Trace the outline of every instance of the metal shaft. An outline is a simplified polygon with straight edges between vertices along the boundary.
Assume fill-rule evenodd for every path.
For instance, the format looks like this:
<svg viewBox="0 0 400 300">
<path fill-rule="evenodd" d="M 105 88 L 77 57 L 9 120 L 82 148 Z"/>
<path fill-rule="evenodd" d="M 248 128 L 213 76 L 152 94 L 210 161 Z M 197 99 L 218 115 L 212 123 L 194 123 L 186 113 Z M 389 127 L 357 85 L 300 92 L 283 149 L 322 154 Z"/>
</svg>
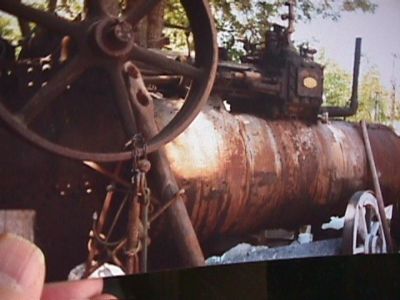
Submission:
<svg viewBox="0 0 400 300">
<path fill-rule="evenodd" d="M 204 256 L 195 231 L 182 198 L 179 196 L 166 211 L 170 225 L 170 229 L 174 232 L 175 241 L 179 252 L 185 266 L 201 266 L 205 264 Z M 161 202 L 165 204 L 175 197 L 180 190 L 174 174 L 170 167 L 170 162 L 167 160 L 163 147 L 158 150 L 150 154 L 149 157 L 151 164 L 151 174 L 157 188 Z M 131 98 L 134 109 L 136 113 L 138 130 L 142 133 L 147 141 L 158 133 L 158 128 L 154 116 L 153 103 L 150 97 L 147 105 L 143 105 L 138 101 L 136 92 L 131 90 Z M 138 85 L 138 82 L 131 78 L 131 86 Z M 146 93 L 144 87 L 142 87 L 144 96 Z"/>
<path fill-rule="evenodd" d="M 386 216 L 384 203 L 382 193 L 379 182 L 379 179 L 372 150 L 367 129 L 366 122 L 363 120 L 361 124 L 363 135 L 368 162 L 373 180 L 374 189 L 377 200 L 380 215 L 383 227 L 383 229 L 388 250 L 389 253 L 393 252 L 393 249 L 391 239 L 390 231 Z"/>
<path fill-rule="evenodd" d="M 172 202 L 171 206 L 166 212 L 171 225 L 170 229 L 174 234 L 176 242 L 182 258 L 184 259 L 185 266 L 201 266 L 205 264 L 204 256 L 191 221 L 184 203 L 182 197 L 178 196 L 176 200 Z M 150 157 L 152 164 L 154 179 L 161 192 L 161 197 L 162 203 L 165 203 L 176 196 L 179 192 L 179 188 L 174 175 L 169 166 L 169 162 L 167 159 L 163 150 L 160 150 L 151 154 Z"/>
<path fill-rule="evenodd" d="M 175 241 L 178 247 L 178 250 L 185 266 L 201 266 L 205 264 L 205 259 L 200 244 L 184 203 L 182 197 L 179 195 L 166 211 L 167 216 L 171 226 L 170 230 L 174 233 Z M 166 157 L 165 150 L 162 148 L 157 151 L 150 154 L 149 157 L 152 166 L 151 170 L 152 178 L 158 188 L 161 203 L 167 203 L 179 193 L 180 189 L 173 173 L 170 167 L 170 163 Z M 150 117 L 143 113 L 139 118 L 139 128 L 146 138 L 153 136 L 157 133 L 157 128 L 154 119 L 145 121 L 145 119 Z"/>
<path fill-rule="evenodd" d="M 127 247 L 126 270 L 127 274 L 134 274 L 138 269 L 136 265 L 136 261 L 135 255 L 137 255 L 137 250 L 139 246 L 139 227 L 140 205 L 136 195 L 133 195 L 130 205 L 128 219 Z"/>
</svg>

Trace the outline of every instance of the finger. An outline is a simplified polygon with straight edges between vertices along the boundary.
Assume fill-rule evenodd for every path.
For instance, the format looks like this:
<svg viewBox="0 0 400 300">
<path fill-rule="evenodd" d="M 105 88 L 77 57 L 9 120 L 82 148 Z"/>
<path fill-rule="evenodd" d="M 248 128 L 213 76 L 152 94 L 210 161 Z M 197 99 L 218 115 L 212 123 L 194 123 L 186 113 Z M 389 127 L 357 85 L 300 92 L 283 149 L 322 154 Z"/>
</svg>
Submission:
<svg viewBox="0 0 400 300">
<path fill-rule="evenodd" d="M 118 300 L 118 298 L 113 295 L 109 294 L 101 294 L 103 295 L 96 296 L 90 299 L 91 300 Z"/>
<path fill-rule="evenodd" d="M 89 279 L 87 280 L 72 281 L 66 282 L 61 282 L 46 284 L 43 289 L 42 300 L 51 300 L 55 299 L 59 300 L 82 299 L 91 299 L 102 294 L 103 286 L 103 279 Z"/>
<path fill-rule="evenodd" d="M 43 286 L 45 270 L 44 261 L 44 256 L 38 247 L 26 240 L 15 235 L 9 234 L 0 235 L 0 299 L 18 300 L 39 299 Z"/>
</svg>

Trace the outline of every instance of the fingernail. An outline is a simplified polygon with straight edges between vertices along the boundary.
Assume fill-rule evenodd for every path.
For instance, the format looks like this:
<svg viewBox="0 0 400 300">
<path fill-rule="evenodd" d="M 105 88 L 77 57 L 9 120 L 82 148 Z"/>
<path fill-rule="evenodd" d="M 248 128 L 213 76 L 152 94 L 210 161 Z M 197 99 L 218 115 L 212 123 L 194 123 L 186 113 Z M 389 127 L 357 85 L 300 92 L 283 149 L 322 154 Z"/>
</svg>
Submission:
<svg viewBox="0 0 400 300">
<path fill-rule="evenodd" d="M 38 247 L 26 240 L 13 234 L 4 234 L 0 236 L 0 287 L 9 289 L 22 290 L 30 289 L 44 281 L 44 258 L 43 254 Z"/>
<path fill-rule="evenodd" d="M 101 294 L 103 295 L 99 295 L 93 298 L 90 298 L 90 300 L 117 300 L 119 299 L 115 296 L 110 294 Z"/>
</svg>

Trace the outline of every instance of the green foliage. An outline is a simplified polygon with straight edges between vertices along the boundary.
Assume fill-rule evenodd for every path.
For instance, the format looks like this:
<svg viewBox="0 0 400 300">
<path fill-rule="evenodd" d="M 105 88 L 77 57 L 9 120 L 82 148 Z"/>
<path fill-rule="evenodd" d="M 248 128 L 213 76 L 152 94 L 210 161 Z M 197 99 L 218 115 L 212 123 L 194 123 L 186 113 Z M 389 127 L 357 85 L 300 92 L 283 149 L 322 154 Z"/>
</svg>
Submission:
<svg viewBox="0 0 400 300">
<path fill-rule="evenodd" d="M 219 34 L 220 43 L 232 54 L 236 55 L 243 55 L 246 51 L 244 45 L 248 43 L 255 45 L 263 45 L 265 33 L 269 28 L 271 22 L 279 15 L 283 13 L 288 13 L 283 4 L 288 0 L 243 0 L 239 1 L 229 0 L 210 0 L 213 9 Z M 308 21 L 317 16 L 338 20 L 343 12 L 360 10 L 363 12 L 374 12 L 377 6 L 373 0 L 326 0 L 322 1 L 298 0 L 298 6 L 297 13 L 299 20 Z"/>
<path fill-rule="evenodd" d="M 317 15 L 334 20 L 340 19 L 341 13 L 344 12 L 356 11 L 358 10 L 366 13 L 370 12 L 373 13 L 377 7 L 376 1 L 366 0 L 339 0 L 341 1 L 333 0 L 316 1 L 306 0 L 298 0 L 299 14 L 299 18 L 303 20 L 309 20 Z"/>
<path fill-rule="evenodd" d="M 39 9 L 44 10 L 47 8 L 47 0 L 25 0 L 20 2 Z"/>
<path fill-rule="evenodd" d="M 374 66 L 368 69 L 361 79 L 359 87 L 359 106 L 357 114 L 349 119 L 355 121 L 366 120 L 372 122 L 388 122 L 390 115 L 390 94 L 385 88 L 382 83 L 380 74 L 376 67 Z M 321 51 L 318 61 L 325 66 L 324 73 L 324 86 L 325 106 L 337 106 L 341 107 L 348 106 L 351 95 L 352 79 L 352 74 L 343 69 L 336 63 L 330 60 L 325 57 L 324 51 Z"/>
<path fill-rule="evenodd" d="M 55 11 L 57 14 L 69 19 L 74 19 L 82 12 L 83 8 L 83 0 L 57 0 L 57 5 Z"/>
<path fill-rule="evenodd" d="M 265 34 L 269 27 L 272 20 L 276 21 L 276 17 L 288 11 L 283 4 L 288 0 L 209 0 L 219 34 L 220 45 L 226 47 L 234 60 L 239 60 L 241 56 L 245 54 L 247 44 L 262 45 Z M 351 119 L 356 120 L 365 119 L 384 122 L 390 117 L 390 96 L 381 83 L 380 75 L 376 68 L 372 68 L 362 77 L 359 95 L 360 102 L 358 114 Z M 322 1 L 298 0 L 297 16 L 300 20 L 307 21 L 318 16 L 338 20 L 343 12 L 352 11 L 360 11 L 373 14 L 377 6 L 374 0 L 326 0 Z M 324 92 L 326 105 L 333 106 L 347 106 L 351 91 L 351 74 L 342 69 L 335 63 L 327 59 L 322 55 L 319 60 L 325 65 Z M 165 28 L 164 32 L 169 38 L 174 50 L 186 51 L 192 42 L 188 34 L 189 23 L 179 0 L 166 0 L 165 24 L 170 25 Z M 16 18 L 0 12 L 0 35 L 16 45 L 22 38 Z M 55 10 L 57 14 L 70 19 L 76 18 L 82 11 L 84 0 L 56 0 Z M 22 2 L 43 10 L 47 10 L 51 0 L 22 0 Z M 119 0 L 123 5 L 127 0 Z"/>
<path fill-rule="evenodd" d="M 249 0 L 243 1 L 217 0 L 213 0 L 211 3 L 214 13 L 216 24 L 219 34 L 219 42 L 230 52 L 232 59 L 237 60 L 245 53 L 245 45 L 250 44 L 255 45 L 259 45 L 263 43 L 265 33 L 270 27 L 269 19 L 277 14 L 279 7 L 279 3 L 283 1 L 275 0 L 270 2 Z"/>
<path fill-rule="evenodd" d="M 0 12 L 0 35 L 14 44 L 18 44 L 22 37 L 20 29 L 18 23 L 17 19 L 13 16 Z M 57 3 L 56 13 L 66 18 L 72 19 L 76 17 L 82 10 L 83 4 L 83 0 L 58 0 Z M 47 10 L 49 4 L 49 0 L 24 0 L 20 2 L 41 10 Z M 35 24 L 30 24 L 30 28 L 34 29 Z"/>
<path fill-rule="evenodd" d="M 330 60 L 325 58 L 324 52 L 322 50 L 319 60 L 319 62 L 325 66 L 324 71 L 324 87 L 325 105 L 330 106 L 346 106 L 351 94 L 351 83 L 352 78 L 351 74 L 347 72 L 336 63 Z"/>
<path fill-rule="evenodd" d="M 353 120 L 366 120 L 380 122 L 384 122 L 388 121 L 390 116 L 389 93 L 382 84 L 380 74 L 376 67 L 371 67 L 364 75 L 362 79 L 359 94 L 360 103 L 358 112 L 356 116 L 354 116 Z"/>
<path fill-rule="evenodd" d="M 237 59 L 246 52 L 244 44 L 251 44 L 255 45 L 263 43 L 265 32 L 268 30 L 271 19 L 285 11 L 282 5 L 288 0 L 243 0 L 239 1 L 229 0 L 210 0 L 218 30 L 220 43 L 229 50 L 233 57 Z M 342 0 L 338 1 L 330 0 L 319 1 L 303 0 L 298 0 L 298 14 L 300 19 L 307 20 L 319 15 L 335 19 L 340 18 L 340 12 L 360 10 L 364 12 L 373 12 L 377 5 L 371 0 Z M 178 0 L 167 0 L 166 19 L 166 23 L 187 27 L 188 23 L 184 12 Z M 56 13 L 71 19 L 76 17 L 82 10 L 83 0 L 57 0 Z M 187 36 L 184 31 L 180 31 L 175 29 L 167 29 L 166 32 L 175 48 L 182 49 L 186 47 L 188 42 Z M 6 38 L 10 37 L 14 41 L 20 37 L 14 22 L 10 28 L 10 22 L 3 19 L 10 19 L 1 14 L 0 31 L 7 31 Z M 23 0 L 22 2 L 44 10 L 49 6 L 49 0 Z"/>
<path fill-rule="evenodd" d="M 14 43 L 12 44 L 16 44 L 17 41 L 21 39 L 21 34 L 17 23 L 16 20 L 9 16 L 4 14 L 0 14 L 0 36 L 10 41 Z"/>
<path fill-rule="evenodd" d="M 288 0 L 210 0 L 210 4 L 212 9 L 219 36 L 218 35 L 220 46 L 227 48 L 233 60 L 239 60 L 241 56 L 247 53 L 246 45 L 255 45 L 256 47 L 264 43 L 265 32 L 269 29 L 271 21 L 275 19 L 279 14 L 288 12 L 283 5 Z M 377 5 L 371 0 L 343 0 L 339 1 L 329 0 L 320 1 L 298 0 L 298 15 L 299 19 L 307 21 L 317 16 L 337 20 L 343 11 L 353 11 L 360 10 L 364 12 L 374 12 Z M 188 23 L 184 12 L 178 0 L 167 0 L 166 19 L 166 23 L 187 27 Z M 175 29 L 167 29 L 166 33 L 169 37 L 175 49 L 181 50 L 187 46 L 187 39 L 184 31 L 180 31 Z"/>
<path fill-rule="evenodd" d="M 184 10 L 181 5 L 179 0 L 168 0 L 166 4 L 165 17 L 164 15 L 165 23 L 168 26 L 164 29 L 164 33 L 168 36 L 171 45 L 173 45 L 173 50 L 181 51 L 186 50 L 190 42 L 188 38 L 189 30 L 189 22 L 187 18 Z M 171 28 L 175 26 L 187 29 L 186 30 Z"/>
</svg>

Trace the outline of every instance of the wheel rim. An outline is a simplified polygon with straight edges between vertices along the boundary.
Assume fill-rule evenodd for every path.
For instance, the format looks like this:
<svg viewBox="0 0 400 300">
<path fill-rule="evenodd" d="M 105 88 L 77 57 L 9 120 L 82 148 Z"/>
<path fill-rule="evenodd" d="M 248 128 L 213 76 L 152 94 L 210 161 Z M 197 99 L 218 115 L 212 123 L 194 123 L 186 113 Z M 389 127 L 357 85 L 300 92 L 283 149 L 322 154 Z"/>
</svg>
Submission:
<svg viewBox="0 0 400 300">
<path fill-rule="evenodd" d="M 136 131 L 132 109 L 128 103 L 129 97 L 122 76 L 122 67 L 124 62 L 133 58 L 148 63 L 191 78 L 192 84 L 182 108 L 172 120 L 153 138 L 147 142 L 147 152 L 153 152 L 173 139 L 185 130 L 198 114 L 205 103 L 211 90 L 216 71 L 217 51 L 215 38 L 216 34 L 209 8 L 205 0 L 197 1 L 185 0 L 181 1 L 190 23 L 195 43 L 196 59 L 194 66 L 176 62 L 152 51 L 135 45 L 129 36 L 131 32 L 128 21 L 138 22 L 142 18 L 141 14 L 146 13 L 160 1 L 155 0 L 144 2 L 142 6 L 128 12 L 124 18 L 117 19 L 109 16 L 103 8 L 101 1 L 89 1 L 91 12 L 84 21 L 76 24 L 44 12 L 29 7 L 12 0 L 5 0 L 0 3 L 0 9 L 7 12 L 69 36 L 79 48 L 78 52 L 49 82 L 48 86 L 39 90 L 15 117 L 3 104 L 5 99 L 0 99 L 0 118 L 10 127 L 20 135 L 35 145 L 62 156 L 80 160 L 89 160 L 101 162 L 109 162 L 131 159 L 131 151 L 122 152 L 100 153 L 83 151 L 63 146 L 50 141 L 28 128 L 30 122 L 59 94 L 61 89 L 77 80 L 85 70 L 99 66 L 105 69 L 111 75 L 117 102 L 123 125 L 128 136 L 132 137 L 132 132 Z M 106 37 L 105 32 L 113 31 L 111 37 Z"/>
<path fill-rule="evenodd" d="M 343 250 L 344 254 L 366 254 L 387 253 L 387 249 L 386 242 L 383 231 L 383 227 L 376 199 L 372 192 L 366 191 L 362 191 L 354 194 L 347 207 L 345 215 L 345 222 L 343 232 Z"/>
</svg>

